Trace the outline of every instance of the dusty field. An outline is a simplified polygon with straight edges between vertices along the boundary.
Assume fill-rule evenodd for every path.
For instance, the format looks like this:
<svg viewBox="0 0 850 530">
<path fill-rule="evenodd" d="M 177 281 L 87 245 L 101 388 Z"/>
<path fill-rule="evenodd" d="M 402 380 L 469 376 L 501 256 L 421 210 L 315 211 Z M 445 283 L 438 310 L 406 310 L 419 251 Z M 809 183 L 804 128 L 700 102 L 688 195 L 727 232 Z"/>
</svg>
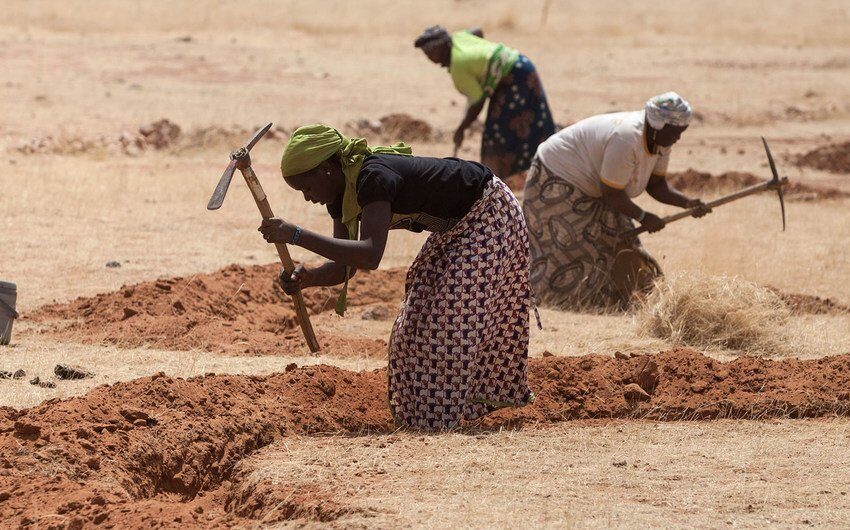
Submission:
<svg viewBox="0 0 850 530">
<path fill-rule="evenodd" d="M 12 2 L 0 24 L 1 96 L 7 103 L 0 121 L 0 248 L 0 279 L 17 282 L 23 320 L 16 324 L 13 345 L 0 351 L 0 370 L 25 369 L 27 377 L 0 383 L 0 504 L 4 522 L 49 527 L 162 525 L 166 527 L 314 525 L 355 526 L 842 526 L 848 517 L 846 454 L 850 339 L 850 198 L 850 12 L 841 2 L 683 2 L 675 13 L 612 1 L 588 3 L 554 0 L 519 3 L 468 0 L 402 5 L 375 1 L 163 3 L 89 2 Z M 257 125 L 274 120 L 275 133 L 255 147 L 254 164 L 276 212 L 317 230 L 331 228 L 325 212 L 286 189 L 276 167 L 288 130 L 319 119 L 378 140 L 409 139 L 417 153 L 446 156 L 463 104 L 444 71 L 427 62 L 409 42 L 425 26 L 439 22 L 453 28 L 480 24 L 491 37 L 517 47 L 537 64 L 558 124 L 599 112 L 636 108 L 650 95 L 674 88 L 690 100 L 699 116 L 672 154 L 676 182 L 692 192 L 713 196 L 768 176 L 759 136 L 766 136 L 793 186 L 788 198 L 788 231 L 782 234 L 777 200 L 769 194 L 730 205 L 699 221 L 685 220 L 643 241 L 668 272 L 735 276 L 776 289 L 792 304 L 789 347 L 798 359 L 756 360 L 722 348 L 698 354 L 642 333 L 630 315 L 584 315 L 543 310 L 544 330 L 533 330 L 531 379 L 541 398 L 529 409 L 504 412 L 455 434 L 394 433 L 384 403 L 385 341 L 402 292 L 403 275 L 423 236 L 392 233 L 381 271 L 357 277 L 350 314 L 343 320 L 328 312 L 331 290 L 307 294 L 324 353 L 312 357 L 301 340 L 285 297 L 274 284 L 275 254 L 257 235 L 258 215 L 245 188 L 236 180 L 221 211 L 204 210 L 230 149 Z M 81 364 L 95 376 L 66 382 L 52 375 L 56 363 Z M 672 211 L 641 197 L 641 205 L 661 214 Z M 139 128 L 162 119 L 170 123 L 153 131 Z M 476 157 L 475 137 L 461 154 Z M 34 375 L 56 387 L 30 385 Z M 296 248 L 296 259 L 316 259 Z"/>
</svg>

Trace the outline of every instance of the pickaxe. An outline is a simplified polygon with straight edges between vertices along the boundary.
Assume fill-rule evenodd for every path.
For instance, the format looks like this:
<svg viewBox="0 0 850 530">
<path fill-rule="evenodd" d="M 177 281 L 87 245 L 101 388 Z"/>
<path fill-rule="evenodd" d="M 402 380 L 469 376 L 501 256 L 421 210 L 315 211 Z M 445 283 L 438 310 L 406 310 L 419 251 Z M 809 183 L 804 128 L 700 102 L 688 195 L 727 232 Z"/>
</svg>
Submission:
<svg viewBox="0 0 850 530">
<path fill-rule="evenodd" d="M 785 231 L 786 224 L 783 187 L 788 184 L 788 177 L 779 177 L 773 157 L 765 139 L 762 137 L 769 164 L 773 177 L 771 180 L 759 184 L 753 185 L 728 195 L 719 198 L 707 203 L 706 207 L 713 208 L 765 190 L 777 190 L 780 203 L 782 217 L 783 231 Z M 675 221 L 691 216 L 701 210 L 701 207 L 694 207 L 663 218 L 663 221 L 668 224 Z M 646 227 L 639 227 L 622 233 L 622 237 L 632 237 L 637 235 L 646 231 Z"/>
<path fill-rule="evenodd" d="M 236 168 L 240 170 L 264 219 L 271 219 L 274 215 L 266 196 L 255 173 L 252 168 L 249 153 L 252 148 L 272 126 L 272 122 L 258 130 L 244 146 L 229 153 L 231 161 L 222 175 L 207 206 L 207 210 L 215 210 L 221 207 Z M 310 322 L 308 312 L 300 291 L 292 296 L 298 319 L 307 343 L 312 353 L 319 351 L 320 347 Z M 274 243 L 286 273 L 292 274 L 294 265 L 286 245 L 281 243 Z"/>
</svg>

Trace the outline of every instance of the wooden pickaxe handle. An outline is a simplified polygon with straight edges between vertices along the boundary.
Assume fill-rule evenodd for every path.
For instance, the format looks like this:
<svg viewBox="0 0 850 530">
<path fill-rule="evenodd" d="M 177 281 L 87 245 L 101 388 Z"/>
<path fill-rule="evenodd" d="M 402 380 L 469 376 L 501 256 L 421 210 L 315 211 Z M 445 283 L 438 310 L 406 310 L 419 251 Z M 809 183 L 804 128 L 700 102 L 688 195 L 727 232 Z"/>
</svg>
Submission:
<svg viewBox="0 0 850 530">
<path fill-rule="evenodd" d="M 745 188 L 736 192 L 721 197 L 707 203 L 705 207 L 712 208 L 770 189 L 780 189 L 789 182 L 786 176 L 778 181 L 771 180 Z M 667 224 L 691 216 L 699 211 L 702 207 L 694 207 L 663 218 L 661 219 Z M 622 233 L 622 237 L 632 237 L 640 234 L 648 230 L 644 225 Z"/>
<path fill-rule="evenodd" d="M 239 168 L 243 175 L 264 220 L 271 218 L 275 215 L 270 206 L 266 195 L 256 175 L 250 166 Z M 299 290 L 292 296 L 299 322 L 310 351 L 314 353 L 319 351 L 320 347 L 311 324 L 302 294 Z M 285 271 L 290 275 L 295 267 L 286 245 L 282 243 L 274 243 Z"/>
</svg>

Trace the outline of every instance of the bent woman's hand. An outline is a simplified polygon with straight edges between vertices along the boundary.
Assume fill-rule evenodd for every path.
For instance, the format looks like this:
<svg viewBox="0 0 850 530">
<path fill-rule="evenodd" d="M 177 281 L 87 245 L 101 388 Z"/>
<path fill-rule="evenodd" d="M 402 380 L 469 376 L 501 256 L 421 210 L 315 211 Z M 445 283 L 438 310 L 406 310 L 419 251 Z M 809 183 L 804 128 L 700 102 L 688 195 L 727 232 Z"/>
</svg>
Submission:
<svg viewBox="0 0 850 530">
<path fill-rule="evenodd" d="M 313 274 L 301 264 L 298 264 L 290 275 L 283 267 L 279 274 L 279 282 L 283 290 L 289 295 L 293 295 L 305 287 L 312 287 Z"/>
<path fill-rule="evenodd" d="M 657 232 L 663 229 L 666 225 L 665 221 L 656 215 L 648 212 L 647 211 L 641 224 L 642 227 L 646 227 L 647 231 L 651 233 Z"/>
<path fill-rule="evenodd" d="M 689 199 L 684 207 L 688 209 L 694 208 L 698 209 L 691 215 L 697 218 L 702 217 L 711 212 L 712 210 L 705 202 L 698 198 L 696 199 Z"/>
<path fill-rule="evenodd" d="M 292 243 L 296 228 L 296 226 L 279 218 L 272 218 L 268 219 L 264 219 L 258 229 L 262 234 L 265 240 L 269 243 Z"/>
</svg>

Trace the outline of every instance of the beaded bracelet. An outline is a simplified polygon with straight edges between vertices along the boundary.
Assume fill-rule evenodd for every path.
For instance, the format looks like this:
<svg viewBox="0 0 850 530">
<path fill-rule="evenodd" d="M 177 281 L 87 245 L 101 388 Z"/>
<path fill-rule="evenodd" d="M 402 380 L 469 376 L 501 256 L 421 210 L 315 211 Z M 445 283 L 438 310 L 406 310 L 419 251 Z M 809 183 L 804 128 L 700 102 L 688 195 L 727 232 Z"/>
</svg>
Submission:
<svg viewBox="0 0 850 530">
<path fill-rule="evenodd" d="M 292 241 L 293 244 L 297 244 L 300 238 L 302 232 L 302 228 L 300 225 L 296 226 Z"/>
</svg>

